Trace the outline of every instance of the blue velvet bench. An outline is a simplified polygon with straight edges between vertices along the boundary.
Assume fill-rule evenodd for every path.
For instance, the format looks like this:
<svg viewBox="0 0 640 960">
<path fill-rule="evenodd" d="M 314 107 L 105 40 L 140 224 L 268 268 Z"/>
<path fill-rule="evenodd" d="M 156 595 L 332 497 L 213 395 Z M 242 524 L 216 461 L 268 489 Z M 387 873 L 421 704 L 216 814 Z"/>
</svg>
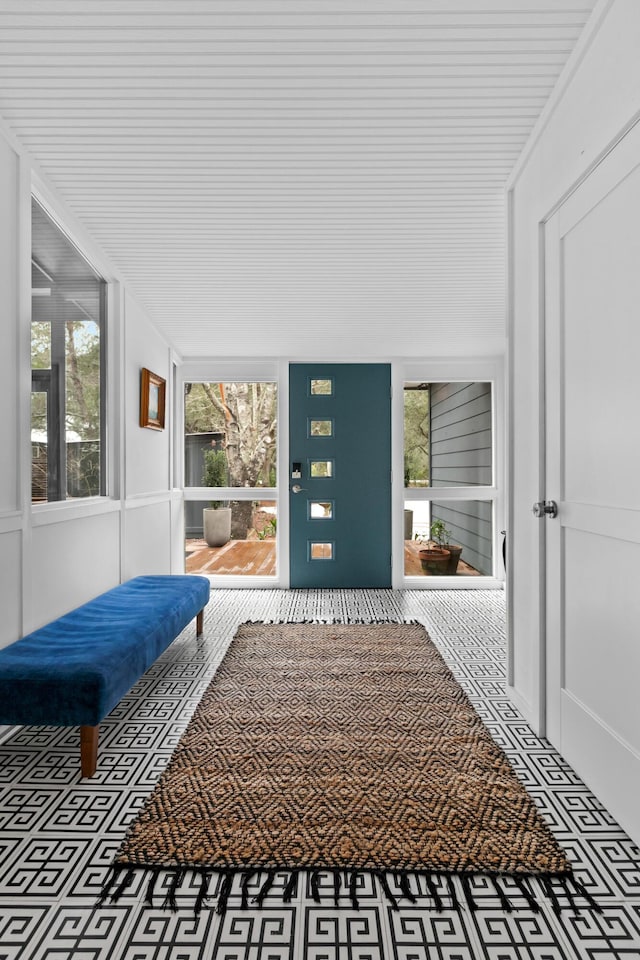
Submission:
<svg viewBox="0 0 640 960">
<path fill-rule="evenodd" d="M 96 772 L 99 724 L 195 616 L 198 636 L 202 633 L 204 608 L 209 600 L 210 588 L 208 579 L 196 575 L 139 576 L 114 588 L 0 650 L 0 725 L 80 726 L 82 777 L 90 777 Z"/>
</svg>

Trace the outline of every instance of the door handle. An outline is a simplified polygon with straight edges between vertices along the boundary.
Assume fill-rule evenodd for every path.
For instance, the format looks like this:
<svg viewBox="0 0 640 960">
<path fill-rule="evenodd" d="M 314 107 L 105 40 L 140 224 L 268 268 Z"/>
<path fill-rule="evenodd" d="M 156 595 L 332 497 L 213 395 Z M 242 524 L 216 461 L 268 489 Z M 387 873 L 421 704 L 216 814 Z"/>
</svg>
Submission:
<svg viewBox="0 0 640 960">
<path fill-rule="evenodd" d="M 303 488 L 298 484 L 294 484 L 291 489 L 292 493 L 297 494 L 301 492 L 307 488 Z"/>
<path fill-rule="evenodd" d="M 536 518 L 541 519 L 547 516 L 550 518 L 554 518 L 558 516 L 558 507 L 556 502 L 552 500 L 542 501 L 533 504 L 533 513 Z"/>
</svg>

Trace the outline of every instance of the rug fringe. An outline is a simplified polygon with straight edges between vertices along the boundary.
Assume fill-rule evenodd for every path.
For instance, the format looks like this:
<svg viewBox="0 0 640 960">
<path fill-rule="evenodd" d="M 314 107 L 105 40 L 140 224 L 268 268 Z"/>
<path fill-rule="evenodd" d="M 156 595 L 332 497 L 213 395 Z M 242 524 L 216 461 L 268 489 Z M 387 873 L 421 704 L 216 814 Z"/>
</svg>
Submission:
<svg viewBox="0 0 640 960">
<path fill-rule="evenodd" d="M 553 912 L 559 917 L 561 910 L 561 906 L 552 882 L 552 878 L 548 875 L 542 875 L 539 879 L 545 891 L 546 895 L 550 901 Z"/>
<path fill-rule="evenodd" d="M 437 912 L 442 912 L 443 908 L 443 903 L 435 882 L 431 875 L 427 874 L 425 877 L 426 882 L 430 895 L 434 902 L 434 905 Z"/>
<path fill-rule="evenodd" d="M 176 897 L 178 888 L 181 884 L 184 878 L 186 871 L 184 868 L 176 868 L 171 877 L 170 885 L 162 905 L 162 908 L 175 913 L 178 910 Z"/>
<path fill-rule="evenodd" d="M 404 897 L 409 900 L 410 903 L 414 904 L 418 901 L 411 888 L 410 884 L 409 875 L 406 871 L 402 871 L 399 876 L 399 880 L 398 881 Z"/>
<path fill-rule="evenodd" d="M 513 910 L 513 905 L 503 889 L 497 877 L 492 877 L 491 879 L 493 886 L 500 901 L 502 910 L 507 913 L 511 913 Z"/>
<path fill-rule="evenodd" d="M 211 871 L 205 869 L 201 871 L 200 878 L 200 887 L 194 906 L 194 914 L 197 918 L 200 914 L 204 903 L 207 898 L 211 874 Z"/>
<path fill-rule="evenodd" d="M 133 884 L 135 874 L 133 868 L 127 868 L 121 881 L 117 885 L 115 889 L 111 894 L 110 899 L 111 903 L 117 903 L 125 892 L 127 888 Z"/>
<path fill-rule="evenodd" d="M 359 911 L 360 906 L 357 892 L 359 873 L 357 870 L 352 870 L 349 882 L 349 894 L 352 907 L 355 911 Z"/>
<path fill-rule="evenodd" d="M 106 903 L 110 896 L 112 887 L 114 886 L 120 873 L 126 868 L 122 865 L 118 864 L 114 864 L 109 870 L 105 879 L 100 896 L 96 902 L 96 907 L 101 907 Z"/>
<path fill-rule="evenodd" d="M 399 907 L 397 899 L 392 892 L 389 885 L 385 871 L 375 871 L 375 874 L 380 884 L 384 894 L 389 902 L 393 911 L 397 911 Z"/>
<path fill-rule="evenodd" d="M 340 870 L 335 869 L 332 871 L 333 889 L 333 901 L 335 906 L 338 907 L 340 898 L 340 891 L 341 883 Z"/>
<path fill-rule="evenodd" d="M 256 903 L 259 908 L 263 905 L 265 899 L 274 882 L 275 876 L 275 870 L 271 869 L 267 871 L 267 875 L 265 880 L 261 886 L 259 891 L 252 902 Z"/>
<path fill-rule="evenodd" d="M 252 903 L 260 910 L 268 894 L 272 893 L 277 873 L 286 876 L 285 883 L 279 894 L 283 903 L 289 904 L 297 895 L 301 878 L 308 875 L 310 897 L 318 904 L 330 899 L 337 908 L 349 905 L 355 912 L 360 909 L 358 890 L 360 878 L 367 876 L 376 883 L 393 911 L 399 910 L 401 901 L 416 905 L 421 897 L 428 896 L 436 912 L 468 910 L 472 912 L 495 908 L 495 898 L 484 904 L 472 885 L 474 877 L 485 877 L 492 887 L 503 911 L 507 913 L 523 910 L 539 913 L 545 900 L 556 917 L 564 911 L 580 912 L 588 909 L 602 914 L 602 908 L 582 882 L 573 875 L 522 875 L 514 874 L 500 875 L 411 870 L 381 870 L 330 868 L 264 868 L 242 867 L 217 870 L 211 867 L 140 867 L 136 864 L 115 863 L 108 873 L 96 907 L 118 902 L 133 884 L 136 870 L 143 869 L 149 874 L 144 901 L 145 907 L 153 907 L 154 892 L 161 872 L 167 871 L 169 884 L 160 908 L 174 912 L 178 910 L 178 892 L 189 871 L 200 881 L 194 904 L 194 914 L 198 916 L 207 902 L 215 897 L 208 893 L 212 875 L 218 873 L 218 888 L 215 909 L 220 916 L 228 911 L 234 882 L 239 880 L 240 896 L 236 909 L 247 910 Z M 251 899 L 249 889 L 252 878 L 259 884 L 258 891 Z M 509 892 L 503 884 L 510 881 L 517 889 Z M 322 888 L 323 879 L 329 879 L 328 887 Z M 516 890 L 524 902 L 519 904 Z M 426 888 L 426 894 L 422 891 L 420 880 Z M 539 888 L 537 893 L 531 888 L 535 885 Z"/>
<path fill-rule="evenodd" d="M 223 916 L 226 914 L 229 899 L 233 885 L 234 873 L 231 869 L 221 874 L 221 880 L 216 909 L 216 914 Z"/>
<path fill-rule="evenodd" d="M 153 907 L 153 897 L 156 883 L 161 869 L 157 867 L 151 870 L 151 874 L 148 882 L 144 902 L 144 906 Z"/>
<path fill-rule="evenodd" d="M 461 874 L 460 879 L 465 897 L 470 910 L 475 913 L 478 909 L 478 906 L 474 898 L 470 882 L 469 875 Z"/>
<path fill-rule="evenodd" d="M 572 883 L 576 890 L 578 895 L 584 898 L 591 909 L 600 914 L 603 912 L 601 905 L 599 905 L 590 892 L 583 883 L 576 878 L 573 873 L 566 878 L 568 882 Z"/>
<path fill-rule="evenodd" d="M 298 883 L 299 871 L 297 870 L 293 870 L 290 875 L 283 892 L 282 898 L 284 903 L 290 903 L 292 899 L 296 896 Z"/>
<path fill-rule="evenodd" d="M 299 626 L 306 625 L 407 625 L 425 626 L 421 622 L 416 619 L 364 618 L 315 618 L 294 621 L 290 620 L 277 619 L 259 620 L 245 620 L 238 626 L 281 625 Z"/>
<path fill-rule="evenodd" d="M 457 912 L 459 912 L 461 908 L 460 902 L 458 897 L 453 878 L 451 875 L 446 875 L 445 879 L 449 891 L 451 902 L 451 908 Z"/>
<path fill-rule="evenodd" d="M 317 903 L 321 902 L 319 887 L 320 875 L 318 870 L 312 870 L 310 876 L 310 886 L 312 899 Z"/>
<path fill-rule="evenodd" d="M 540 906 L 539 904 L 533 895 L 527 884 L 526 878 L 517 876 L 513 877 L 515 883 L 523 895 L 530 909 L 535 913 L 540 913 Z"/>
<path fill-rule="evenodd" d="M 241 909 L 246 911 L 249 907 L 249 890 L 248 890 L 251 879 L 256 871 L 252 870 L 247 870 L 242 873 L 241 878 Z"/>
</svg>

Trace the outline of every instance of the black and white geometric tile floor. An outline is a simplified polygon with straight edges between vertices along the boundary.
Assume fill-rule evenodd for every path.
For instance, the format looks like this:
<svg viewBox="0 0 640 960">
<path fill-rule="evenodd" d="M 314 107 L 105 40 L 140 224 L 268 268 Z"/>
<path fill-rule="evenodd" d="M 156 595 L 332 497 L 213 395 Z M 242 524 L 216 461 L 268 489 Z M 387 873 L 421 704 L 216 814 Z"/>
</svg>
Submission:
<svg viewBox="0 0 640 960">
<path fill-rule="evenodd" d="M 504 694 L 504 595 L 497 591 L 339 591 L 215 590 L 205 615 L 205 635 L 199 641 L 188 627 L 102 725 L 98 774 L 89 781 L 79 780 L 77 730 L 24 727 L 0 745 L 0 960 L 314 960 L 555 960 L 640 958 L 640 852 L 554 749 L 534 735 Z M 275 892 L 260 910 L 240 911 L 237 889 L 223 918 L 208 908 L 194 918 L 188 886 L 179 897 L 177 913 L 144 906 L 144 882 L 138 878 L 120 901 L 95 907 L 110 862 L 127 828 L 159 776 L 225 652 L 238 624 L 245 620 L 298 620 L 311 619 L 416 619 L 423 622 L 498 743 L 502 746 L 573 862 L 576 874 L 603 907 L 603 912 L 563 910 L 558 917 L 547 904 L 535 914 L 509 889 L 517 911 L 503 912 L 494 892 L 477 879 L 473 894 L 483 909 L 435 912 L 427 889 L 421 890 L 416 905 L 402 900 L 397 912 L 364 876 L 359 891 L 360 910 L 334 906 L 328 888 L 319 905 L 304 882 L 292 902 L 285 905 Z"/>
</svg>

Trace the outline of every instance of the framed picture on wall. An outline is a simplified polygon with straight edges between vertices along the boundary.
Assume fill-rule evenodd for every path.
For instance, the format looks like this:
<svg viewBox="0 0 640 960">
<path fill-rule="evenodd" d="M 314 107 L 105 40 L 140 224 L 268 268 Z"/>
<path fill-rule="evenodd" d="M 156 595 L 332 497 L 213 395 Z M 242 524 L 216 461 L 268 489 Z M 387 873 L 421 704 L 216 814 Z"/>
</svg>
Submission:
<svg viewBox="0 0 640 960">
<path fill-rule="evenodd" d="M 165 421 L 165 406 L 166 382 L 163 378 L 146 368 L 141 368 L 140 406 L 140 426 L 158 430 L 164 429 Z"/>
</svg>

